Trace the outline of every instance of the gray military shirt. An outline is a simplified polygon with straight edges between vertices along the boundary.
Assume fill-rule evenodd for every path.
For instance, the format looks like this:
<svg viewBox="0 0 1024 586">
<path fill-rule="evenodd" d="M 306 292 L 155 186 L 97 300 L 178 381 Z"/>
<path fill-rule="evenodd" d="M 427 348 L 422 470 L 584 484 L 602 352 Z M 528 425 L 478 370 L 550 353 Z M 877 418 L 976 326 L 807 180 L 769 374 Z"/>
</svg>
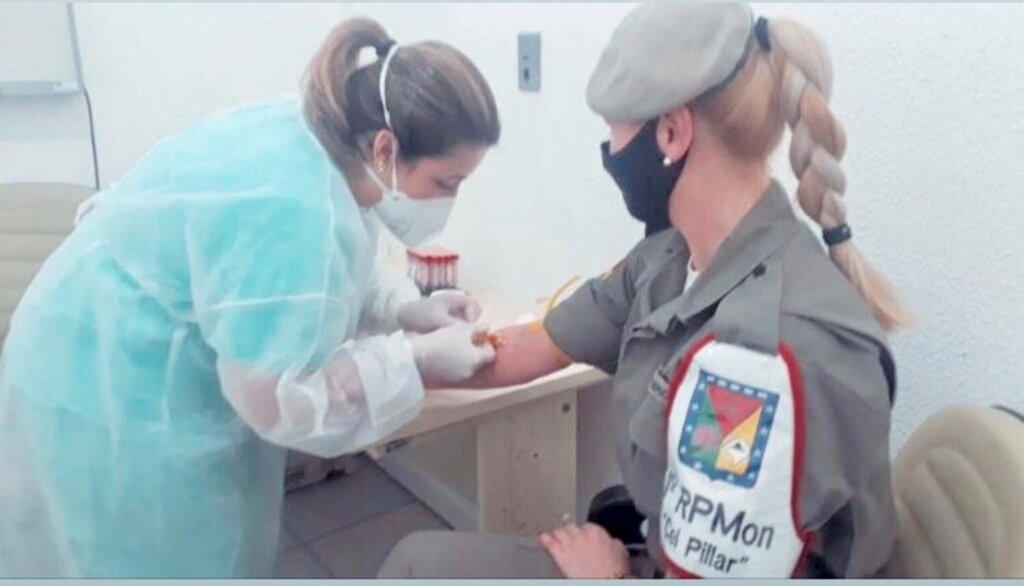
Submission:
<svg viewBox="0 0 1024 586">
<path fill-rule="evenodd" d="M 797 358 L 804 389 L 806 436 L 798 522 L 812 535 L 805 575 L 856 577 L 874 576 L 884 565 L 894 544 L 896 519 L 890 481 L 889 454 L 890 412 L 895 389 L 894 367 L 884 334 L 855 289 L 832 263 L 813 234 L 796 218 L 784 190 L 775 183 L 721 246 L 712 262 L 684 294 L 689 253 L 680 233 L 671 229 L 643 240 L 608 277 L 589 281 L 548 315 L 544 325 L 557 346 L 574 360 L 591 364 L 613 375 L 613 427 L 618 461 L 626 485 L 640 512 L 648 518 L 648 546 L 655 559 L 661 559 L 657 526 L 666 465 L 665 394 L 677 366 L 689 347 L 710 332 L 719 340 L 774 354 L 780 342 L 788 345 Z"/>
</svg>

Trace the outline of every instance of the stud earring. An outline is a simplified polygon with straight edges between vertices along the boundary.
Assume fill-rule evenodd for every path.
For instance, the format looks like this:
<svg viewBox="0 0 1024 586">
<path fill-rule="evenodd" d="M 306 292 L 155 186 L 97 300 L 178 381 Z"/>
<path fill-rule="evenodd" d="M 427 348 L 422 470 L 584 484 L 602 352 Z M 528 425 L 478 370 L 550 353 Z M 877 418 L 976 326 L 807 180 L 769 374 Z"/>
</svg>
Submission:
<svg viewBox="0 0 1024 586">
<path fill-rule="evenodd" d="M 672 166 L 673 162 L 668 156 L 665 156 L 663 160 L 663 165 L 666 167 Z"/>
</svg>

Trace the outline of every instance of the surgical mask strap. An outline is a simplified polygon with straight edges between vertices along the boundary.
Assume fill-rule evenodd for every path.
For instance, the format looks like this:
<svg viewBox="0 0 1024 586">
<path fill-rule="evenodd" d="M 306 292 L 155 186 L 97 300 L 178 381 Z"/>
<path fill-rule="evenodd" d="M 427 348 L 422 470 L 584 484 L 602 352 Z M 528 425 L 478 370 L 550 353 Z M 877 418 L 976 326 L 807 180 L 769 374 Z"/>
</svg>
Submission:
<svg viewBox="0 0 1024 586">
<path fill-rule="evenodd" d="M 392 127 L 390 115 L 386 100 L 386 83 L 387 75 L 391 61 L 396 53 L 398 48 L 397 44 L 392 44 L 385 55 L 379 79 L 379 90 L 383 111 L 383 115 L 385 123 L 388 129 L 394 133 L 394 128 Z"/>
<path fill-rule="evenodd" d="M 385 125 L 392 132 L 393 138 L 392 169 L 392 174 L 391 191 L 397 191 L 397 155 L 398 149 L 397 138 L 391 120 L 389 109 L 386 100 L 386 82 L 391 60 L 397 52 L 398 44 L 392 44 L 388 49 L 383 62 L 379 78 L 379 91 Z"/>
</svg>

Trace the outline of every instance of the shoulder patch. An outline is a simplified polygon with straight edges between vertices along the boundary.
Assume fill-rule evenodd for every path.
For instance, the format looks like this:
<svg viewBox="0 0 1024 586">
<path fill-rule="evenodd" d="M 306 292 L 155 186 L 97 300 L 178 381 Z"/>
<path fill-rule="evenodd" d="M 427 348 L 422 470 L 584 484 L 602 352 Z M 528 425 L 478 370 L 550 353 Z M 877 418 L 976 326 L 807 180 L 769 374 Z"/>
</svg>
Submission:
<svg viewBox="0 0 1024 586">
<path fill-rule="evenodd" d="M 720 377 L 702 370 L 694 393 L 686 410 L 683 433 L 678 444 L 677 452 L 681 462 L 715 480 L 749 488 L 755 485 L 770 435 L 779 398 L 777 393 L 749 386 Z"/>
<path fill-rule="evenodd" d="M 798 570 L 810 537 L 802 530 L 798 515 L 803 449 L 803 410 L 802 389 L 794 356 L 783 346 L 776 355 L 718 341 L 711 335 L 694 345 L 681 362 L 668 390 L 665 418 L 668 461 L 663 489 L 660 535 L 666 565 L 680 576 L 726 578 L 764 578 L 793 576 Z"/>
</svg>

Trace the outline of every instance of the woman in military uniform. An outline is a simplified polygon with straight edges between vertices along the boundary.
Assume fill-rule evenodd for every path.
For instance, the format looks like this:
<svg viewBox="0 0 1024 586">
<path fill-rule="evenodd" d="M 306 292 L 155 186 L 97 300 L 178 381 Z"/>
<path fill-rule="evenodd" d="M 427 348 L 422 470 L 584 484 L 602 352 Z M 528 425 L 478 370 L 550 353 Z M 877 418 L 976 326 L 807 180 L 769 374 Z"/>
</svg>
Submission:
<svg viewBox="0 0 1024 586">
<path fill-rule="evenodd" d="M 650 234 L 605 278 L 591 280 L 546 316 L 542 330 L 521 327 L 504 330 L 496 364 L 473 382 L 478 388 L 520 383 L 578 361 L 593 365 L 613 375 L 613 427 L 618 460 L 627 489 L 645 520 L 646 551 L 632 556 L 600 527 L 571 525 L 534 538 L 458 533 L 415 533 L 399 543 L 380 572 L 385 577 L 650 577 L 662 575 L 720 577 L 873 576 L 883 567 L 893 546 L 896 516 L 890 487 L 889 438 L 895 371 L 885 332 L 906 324 L 909 317 L 882 278 L 858 255 L 844 216 L 843 130 L 828 108 L 832 66 L 824 47 L 810 31 L 795 22 L 755 20 L 747 6 L 660 3 L 636 7 L 617 28 L 589 81 L 588 103 L 611 127 L 611 140 L 602 146 L 605 166 L 621 189 L 631 214 L 648 224 Z M 800 207 L 821 227 L 824 244 L 795 215 L 786 193 L 769 175 L 768 161 L 787 124 L 792 132 L 791 159 Z"/>
</svg>

